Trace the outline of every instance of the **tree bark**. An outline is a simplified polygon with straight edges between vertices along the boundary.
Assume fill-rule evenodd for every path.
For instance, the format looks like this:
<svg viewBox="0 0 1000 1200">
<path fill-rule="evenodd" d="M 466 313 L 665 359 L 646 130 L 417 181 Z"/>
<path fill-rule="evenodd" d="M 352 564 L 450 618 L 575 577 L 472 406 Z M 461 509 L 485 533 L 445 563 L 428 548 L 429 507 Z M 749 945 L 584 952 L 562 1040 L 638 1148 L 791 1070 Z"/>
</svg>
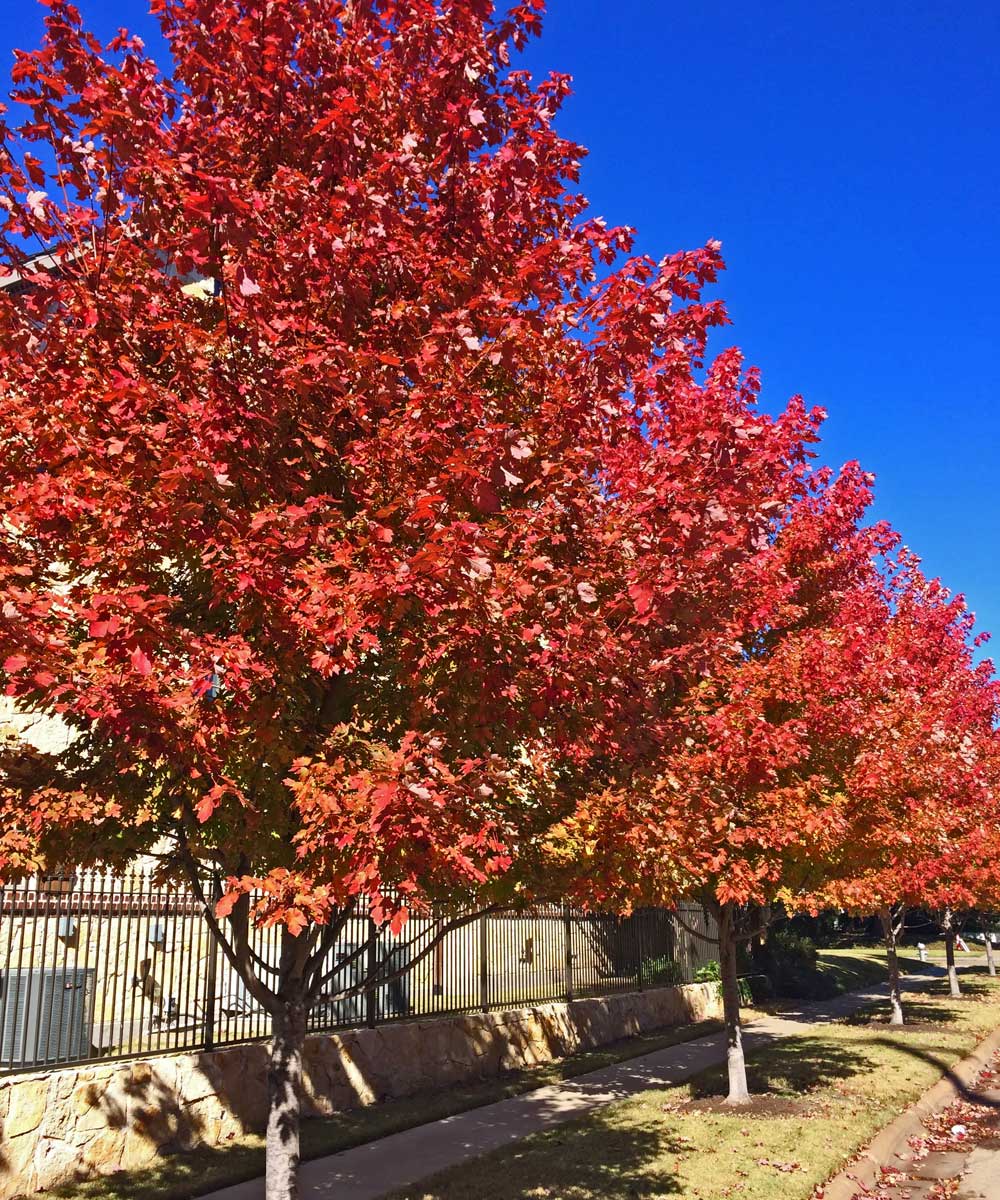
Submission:
<svg viewBox="0 0 1000 1200">
<path fill-rule="evenodd" d="M 988 974 L 992 977 L 996 975 L 995 957 L 991 933 L 987 932 L 985 936 L 985 943 Z"/>
<path fill-rule="evenodd" d="M 268 1108 L 265 1149 L 265 1200 L 298 1200 L 298 1173 L 300 1153 L 301 1089 L 303 1051 L 306 1028 L 306 1008 L 303 997 L 299 994 L 284 1002 L 272 1014 L 272 1036 L 267 1076 Z"/>
<path fill-rule="evenodd" d="M 735 926 L 736 908 L 731 902 L 722 905 L 719 917 L 719 940 L 722 996 L 727 1043 L 727 1065 L 729 1092 L 725 1103 L 735 1106 L 747 1104 L 750 1100 L 740 1022 L 740 1003 L 737 970 L 737 942 Z"/>
<path fill-rule="evenodd" d="M 948 908 L 944 911 L 943 926 L 945 937 L 946 959 L 950 993 L 951 997 L 958 997 L 962 995 L 957 972 L 955 953 L 955 931 L 952 910 Z"/>
<path fill-rule="evenodd" d="M 902 1000 L 899 963 L 897 949 L 896 927 L 890 907 L 884 905 L 879 914 L 884 934 L 886 949 L 891 1011 L 890 1025 L 901 1026 L 905 1021 Z"/>
</svg>

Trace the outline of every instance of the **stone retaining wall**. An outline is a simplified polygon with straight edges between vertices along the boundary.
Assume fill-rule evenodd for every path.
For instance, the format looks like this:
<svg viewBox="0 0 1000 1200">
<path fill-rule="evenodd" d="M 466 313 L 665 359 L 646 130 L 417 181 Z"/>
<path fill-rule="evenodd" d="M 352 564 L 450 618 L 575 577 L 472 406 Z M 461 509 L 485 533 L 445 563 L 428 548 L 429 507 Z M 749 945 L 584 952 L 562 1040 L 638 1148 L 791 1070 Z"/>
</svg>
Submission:
<svg viewBox="0 0 1000 1200">
<path fill-rule="evenodd" d="M 224 1146 L 245 1132 L 261 1129 L 265 1114 L 265 1045 L 251 1044 L 198 1055 L 175 1055 L 0 1079 L 0 1200 L 7 1200 L 100 1172 L 140 1170 L 160 1155 L 186 1150 L 198 1145 Z M 397 1023 L 309 1039 L 306 1052 L 306 1112 L 316 1116 L 542 1063 L 654 1029 L 720 1016 L 721 1007 L 713 985 L 693 985 L 541 1005 L 511 1011 Z"/>
</svg>

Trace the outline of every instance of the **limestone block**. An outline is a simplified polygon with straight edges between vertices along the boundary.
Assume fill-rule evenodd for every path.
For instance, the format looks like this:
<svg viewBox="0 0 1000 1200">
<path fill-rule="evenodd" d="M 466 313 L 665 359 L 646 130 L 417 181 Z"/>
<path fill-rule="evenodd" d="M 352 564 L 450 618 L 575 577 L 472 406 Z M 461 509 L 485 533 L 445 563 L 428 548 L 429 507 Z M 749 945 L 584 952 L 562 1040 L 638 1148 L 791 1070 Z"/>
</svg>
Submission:
<svg viewBox="0 0 1000 1200">
<path fill-rule="evenodd" d="M 29 1077 L 13 1089 L 8 1112 L 4 1121 L 3 1132 L 4 1140 L 13 1139 L 37 1129 L 41 1123 L 46 1111 L 48 1095 L 48 1082 L 44 1078 Z"/>
<path fill-rule="evenodd" d="M 263 1083 L 266 1077 L 266 1048 L 260 1044 L 239 1048 L 241 1052 L 225 1051 L 214 1055 L 211 1069 L 197 1072 L 201 1077 L 190 1076 L 186 1083 L 204 1095 L 205 1082 L 212 1084 L 222 1108 L 232 1114 L 233 1119 L 227 1127 L 242 1132 L 263 1128 L 266 1117 L 266 1095 Z"/>
<path fill-rule="evenodd" d="M 102 1108 L 100 1101 L 101 1093 L 92 1082 L 77 1084 L 65 1109 L 67 1118 L 78 1131 L 94 1131 L 108 1128 L 107 1114 Z"/>
<path fill-rule="evenodd" d="M 397 1047 L 402 1043 L 397 1043 L 387 1030 L 375 1031 L 365 1029 L 354 1031 L 352 1038 L 341 1040 L 340 1055 L 344 1062 L 350 1062 L 352 1072 L 357 1072 L 365 1083 L 361 1094 L 372 1098 L 360 1100 L 363 1105 L 392 1095 L 397 1064 L 395 1060 L 403 1054 Z M 353 1073 L 348 1081 L 351 1087 L 356 1086 Z M 419 1046 L 419 1039 L 414 1039 L 409 1045 Z M 419 1055 L 414 1051 L 414 1060 Z M 388 1035 L 383 1039 L 382 1032 Z"/>
<path fill-rule="evenodd" d="M 127 1129 L 125 1133 L 123 1150 L 120 1162 L 123 1169 L 127 1171 L 136 1171 L 148 1166 L 157 1156 L 157 1145 L 151 1141 L 141 1133 L 133 1129 Z"/>
<path fill-rule="evenodd" d="M 81 1150 L 81 1160 L 90 1173 L 110 1174 L 120 1169 L 120 1161 L 124 1146 L 124 1135 L 121 1130 L 106 1129 L 91 1138 Z"/>
<path fill-rule="evenodd" d="M 321 1038 L 308 1043 L 304 1066 L 306 1112 L 325 1114 L 343 1105 L 350 1106 L 351 1089 L 344 1069 L 339 1042 L 334 1038 Z"/>
<path fill-rule="evenodd" d="M 435 1064 L 442 1080 L 445 1083 L 469 1078 L 474 1068 L 475 1057 L 460 1029 L 448 1021 L 442 1021 L 440 1032 L 431 1051 L 431 1058 L 428 1059 L 426 1050 L 422 1056 L 422 1063 L 425 1075 L 433 1077 Z"/>
<path fill-rule="evenodd" d="M 377 1094 L 364 1070 L 364 1059 L 357 1046 L 349 1048 L 345 1046 L 342 1052 L 342 1061 L 345 1074 L 352 1093 L 355 1098 L 355 1105 L 364 1105 L 372 1103 L 377 1099 Z"/>
<path fill-rule="evenodd" d="M 127 1124 L 130 1099 L 129 1090 L 130 1071 L 127 1065 L 107 1073 L 96 1074 L 87 1084 L 91 1106 L 101 1112 L 108 1127 L 123 1129 Z"/>
<path fill-rule="evenodd" d="M 200 1055 L 195 1058 L 183 1058 L 179 1060 L 176 1086 L 179 1095 L 183 1097 L 183 1102 L 189 1104 L 216 1094 L 217 1084 L 211 1076 L 214 1072 L 207 1055 Z"/>
<path fill-rule="evenodd" d="M 145 1085 L 149 1084 L 154 1078 L 154 1071 L 152 1065 L 147 1061 L 139 1061 L 132 1064 L 130 1071 L 130 1079 L 133 1086 L 137 1088 L 141 1088 Z"/>
<path fill-rule="evenodd" d="M 82 1177 L 86 1170 L 80 1149 L 75 1145 L 65 1140 L 44 1137 L 39 1141 L 34 1157 L 34 1186 L 36 1190 L 44 1190 L 58 1185 L 72 1179 Z"/>
<path fill-rule="evenodd" d="M 187 1110 L 182 1111 L 175 1097 L 168 1092 L 155 1089 L 139 1102 L 134 1102 L 130 1108 L 126 1145 L 132 1136 L 139 1137 L 155 1149 L 176 1141 L 180 1127 L 189 1123 Z"/>
<path fill-rule="evenodd" d="M 173 1142 L 180 1149 L 189 1149 L 199 1145 L 215 1146 L 227 1135 L 227 1126 L 230 1137 L 233 1132 L 242 1132 L 237 1126 L 237 1121 L 216 1096 L 201 1098 L 183 1108 L 183 1119 L 179 1122 Z"/>
<path fill-rule="evenodd" d="M 0 1172 L 0 1197 L 4 1198 L 33 1191 L 34 1174 L 33 1159 L 37 1144 L 37 1137 L 29 1133 L 8 1139 L 4 1139 L 2 1147 L 3 1161 L 3 1168 Z"/>
</svg>

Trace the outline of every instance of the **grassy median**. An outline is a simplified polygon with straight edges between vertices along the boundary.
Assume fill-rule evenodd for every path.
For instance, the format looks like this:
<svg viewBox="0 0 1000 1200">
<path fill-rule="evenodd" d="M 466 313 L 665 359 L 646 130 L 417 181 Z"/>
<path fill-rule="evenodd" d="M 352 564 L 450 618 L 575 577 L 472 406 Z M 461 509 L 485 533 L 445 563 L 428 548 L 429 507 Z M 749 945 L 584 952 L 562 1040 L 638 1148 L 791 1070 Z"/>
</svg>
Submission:
<svg viewBox="0 0 1000 1200">
<path fill-rule="evenodd" d="M 818 971 L 832 981 L 837 991 L 842 992 L 864 989 L 887 980 L 886 954 L 881 947 L 864 947 L 845 950 L 819 950 L 817 966 Z"/>
<path fill-rule="evenodd" d="M 937 981 L 908 1004 L 913 1027 L 896 1033 L 885 1022 L 881 1006 L 846 1021 L 817 1027 L 757 1052 L 750 1061 L 751 1089 L 772 1099 L 763 1111 L 716 1111 L 709 1100 L 723 1093 L 722 1071 L 713 1071 L 677 1088 L 649 1092 L 553 1130 L 394 1194 L 392 1200 L 600 1200 L 613 1196 L 653 1200 L 774 1200 L 805 1200 L 882 1128 L 1000 1023 L 1000 987 L 983 976 L 966 976 L 967 998 L 951 1001 Z"/>
</svg>

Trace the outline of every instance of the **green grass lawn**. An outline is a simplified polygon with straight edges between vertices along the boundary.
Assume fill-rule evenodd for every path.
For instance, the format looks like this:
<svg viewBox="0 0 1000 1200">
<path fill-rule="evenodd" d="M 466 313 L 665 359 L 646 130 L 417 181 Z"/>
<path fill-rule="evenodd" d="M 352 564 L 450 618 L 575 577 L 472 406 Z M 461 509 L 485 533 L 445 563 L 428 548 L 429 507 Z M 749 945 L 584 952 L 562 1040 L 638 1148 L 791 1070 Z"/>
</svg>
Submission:
<svg viewBox="0 0 1000 1200">
<path fill-rule="evenodd" d="M 831 980 L 840 992 L 864 989 L 885 981 L 887 977 L 886 958 L 884 949 L 863 947 L 843 950 L 821 950 L 818 954 L 818 968 L 820 973 Z"/>
<path fill-rule="evenodd" d="M 974 943 L 970 943 L 969 951 L 963 951 L 956 948 L 955 955 L 957 966 L 961 967 L 969 965 L 974 966 L 985 965 L 986 959 L 985 948 Z M 944 964 L 947 957 L 943 941 L 926 944 L 926 953 L 928 961 L 938 964 Z M 918 962 L 919 956 L 916 946 L 905 945 L 900 948 L 900 954 Z"/>
<path fill-rule="evenodd" d="M 640 1036 L 528 1070 L 512 1071 L 499 1077 L 344 1112 L 327 1119 L 307 1120 L 302 1127 L 303 1158 L 309 1159 L 325 1156 L 381 1137 L 491 1103 L 606 1066 L 703 1036 L 722 1027 L 719 1021 L 704 1021 Z M 249 1135 L 227 1148 L 201 1148 L 190 1153 L 164 1158 L 156 1167 L 68 1186 L 54 1191 L 55 1196 L 105 1200 L 184 1200 L 264 1174 L 263 1137 Z"/>
<path fill-rule="evenodd" d="M 802 1106 L 790 1115 L 760 1117 L 747 1112 L 685 1111 L 687 1101 L 723 1093 L 723 1074 L 716 1070 L 675 1089 L 650 1091 L 581 1120 L 528 1139 L 394 1195 L 392 1200 L 601 1200 L 614 1196 L 645 1200 L 806 1200 L 882 1127 L 937 1080 L 945 1068 L 967 1054 L 985 1034 L 1000 1024 L 1000 987 L 981 977 L 966 980 L 967 999 L 949 1001 L 939 980 L 908 1004 L 917 1028 L 895 1033 L 881 1020 L 882 1008 L 761 1050 L 750 1061 L 751 1088 Z"/>
<path fill-rule="evenodd" d="M 773 1011 L 776 1003 L 779 1007 L 785 998 L 795 998 L 798 1002 L 829 999 L 849 991 L 864 990 L 887 979 L 885 952 L 880 948 L 863 947 L 857 948 L 819 951 L 815 967 L 801 963 L 780 968 L 771 975 L 771 985 L 778 999 L 760 1005 L 768 1011 Z"/>
</svg>

